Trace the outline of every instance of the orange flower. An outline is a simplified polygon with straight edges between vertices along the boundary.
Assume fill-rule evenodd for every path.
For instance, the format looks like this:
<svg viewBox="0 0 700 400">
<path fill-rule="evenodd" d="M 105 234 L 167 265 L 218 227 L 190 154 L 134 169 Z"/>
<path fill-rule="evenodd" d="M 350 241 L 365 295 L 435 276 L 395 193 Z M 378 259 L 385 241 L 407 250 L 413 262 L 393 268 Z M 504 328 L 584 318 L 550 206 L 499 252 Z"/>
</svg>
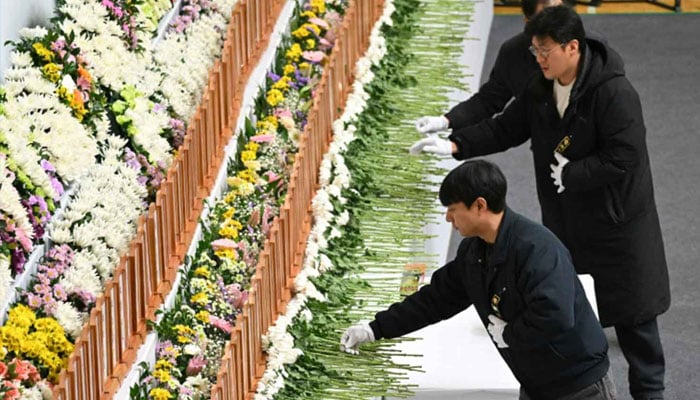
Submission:
<svg viewBox="0 0 700 400">
<path fill-rule="evenodd" d="M 79 76 L 86 80 L 87 82 L 91 84 L 92 82 L 92 78 L 89 72 L 81 66 L 79 66 L 78 69 Z"/>
</svg>

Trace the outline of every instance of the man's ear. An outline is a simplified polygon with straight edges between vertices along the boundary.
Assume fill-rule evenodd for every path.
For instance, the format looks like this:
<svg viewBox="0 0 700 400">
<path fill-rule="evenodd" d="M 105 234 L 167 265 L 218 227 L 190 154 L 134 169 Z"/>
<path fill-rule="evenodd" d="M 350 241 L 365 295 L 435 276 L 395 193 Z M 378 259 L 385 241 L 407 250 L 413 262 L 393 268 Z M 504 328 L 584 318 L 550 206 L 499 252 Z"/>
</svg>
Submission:
<svg viewBox="0 0 700 400">
<path fill-rule="evenodd" d="M 579 43 L 578 39 L 574 39 L 570 41 L 565 45 L 574 52 L 578 52 L 579 50 L 580 43 Z"/>
<path fill-rule="evenodd" d="M 477 206 L 477 209 L 480 211 L 486 211 L 488 208 L 488 204 L 485 198 L 481 197 L 477 197 L 475 201 Z"/>
</svg>

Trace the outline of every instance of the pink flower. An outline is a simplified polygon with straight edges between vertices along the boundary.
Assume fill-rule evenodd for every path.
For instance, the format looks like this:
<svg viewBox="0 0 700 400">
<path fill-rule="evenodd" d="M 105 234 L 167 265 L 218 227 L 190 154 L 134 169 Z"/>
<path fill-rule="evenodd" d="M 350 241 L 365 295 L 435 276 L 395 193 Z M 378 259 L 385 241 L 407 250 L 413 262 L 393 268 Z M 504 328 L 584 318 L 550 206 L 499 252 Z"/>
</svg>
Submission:
<svg viewBox="0 0 700 400">
<path fill-rule="evenodd" d="M 77 79 L 77 85 L 81 90 L 85 91 L 89 90 L 91 85 L 89 81 L 83 77 L 82 76 Z"/>
<path fill-rule="evenodd" d="M 321 38 L 319 41 L 319 49 L 325 51 L 329 49 L 334 45 L 326 39 L 325 38 Z"/>
<path fill-rule="evenodd" d="M 274 135 L 258 135 L 251 137 L 251 141 L 258 143 L 265 143 L 274 141 L 275 138 Z"/>
<path fill-rule="evenodd" d="M 39 308 L 41 306 L 42 302 L 40 297 L 32 293 L 28 293 L 27 295 L 27 299 L 28 305 L 30 308 L 35 309 Z"/>
<path fill-rule="evenodd" d="M 324 59 L 325 55 L 326 54 L 320 51 L 305 51 L 301 53 L 304 59 L 313 63 L 319 63 Z"/>
<path fill-rule="evenodd" d="M 274 111 L 274 115 L 279 118 L 288 117 L 288 118 L 292 118 L 292 112 L 288 109 L 284 108 L 286 109 L 277 109 Z"/>
<path fill-rule="evenodd" d="M 187 366 L 185 371 L 187 376 L 193 376 L 198 374 L 203 369 L 206 364 L 206 360 L 202 356 L 198 355 L 190 359 Z"/>
<path fill-rule="evenodd" d="M 317 25 L 322 28 L 326 30 L 330 29 L 329 28 L 329 24 L 324 20 L 319 18 L 313 18 L 309 19 L 310 24 L 311 23 Z"/>
<path fill-rule="evenodd" d="M 213 249 L 216 250 L 230 250 L 237 249 L 238 247 L 238 243 L 232 240 L 228 239 L 217 239 L 211 243 Z"/>
<path fill-rule="evenodd" d="M 268 171 L 264 174 L 267 176 L 268 182 L 272 183 L 279 179 L 281 177 L 272 171 Z"/>
<path fill-rule="evenodd" d="M 16 358 L 11 361 L 15 364 L 15 371 L 16 378 L 22 381 L 27 380 L 32 372 L 36 372 L 36 370 L 28 361 L 20 360 Z M 31 371 L 33 367 L 34 371 Z"/>
<path fill-rule="evenodd" d="M 8 368 L 6 364 L 4 362 L 0 361 L 0 378 L 5 378 L 5 374 L 7 373 Z"/>
<path fill-rule="evenodd" d="M 272 208 L 266 205 L 265 208 L 263 215 L 262 222 L 262 230 L 265 235 L 267 235 L 270 229 L 272 219 L 274 219 L 274 216 Z"/>
<path fill-rule="evenodd" d="M 251 214 L 251 215 L 248 221 L 248 225 L 252 227 L 259 225 L 260 219 L 260 209 L 256 207 Z"/>
<path fill-rule="evenodd" d="M 227 334 L 231 332 L 232 328 L 231 324 L 227 321 L 216 316 L 210 314 L 209 318 L 209 322 L 215 327 L 223 331 Z"/>
<path fill-rule="evenodd" d="M 56 284 L 53 289 L 54 290 L 54 294 L 57 299 L 64 300 L 64 302 L 67 298 L 67 294 L 64 288 L 60 284 Z"/>
</svg>

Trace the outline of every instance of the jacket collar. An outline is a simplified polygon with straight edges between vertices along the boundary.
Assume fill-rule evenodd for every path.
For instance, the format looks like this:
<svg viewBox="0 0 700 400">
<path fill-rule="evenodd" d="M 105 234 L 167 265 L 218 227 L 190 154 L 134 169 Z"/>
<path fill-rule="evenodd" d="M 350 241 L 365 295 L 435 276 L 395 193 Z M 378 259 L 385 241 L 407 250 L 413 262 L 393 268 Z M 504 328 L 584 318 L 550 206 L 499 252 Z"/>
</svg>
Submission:
<svg viewBox="0 0 700 400">
<path fill-rule="evenodd" d="M 516 215 L 510 208 L 505 207 L 503 217 L 499 226 L 495 243 L 493 245 L 491 255 L 489 258 L 489 264 L 491 265 L 503 263 L 507 258 L 508 250 L 512 234 L 512 227 L 515 223 Z M 486 245 L 485 241 L 483 244 Z"/>
</svg>

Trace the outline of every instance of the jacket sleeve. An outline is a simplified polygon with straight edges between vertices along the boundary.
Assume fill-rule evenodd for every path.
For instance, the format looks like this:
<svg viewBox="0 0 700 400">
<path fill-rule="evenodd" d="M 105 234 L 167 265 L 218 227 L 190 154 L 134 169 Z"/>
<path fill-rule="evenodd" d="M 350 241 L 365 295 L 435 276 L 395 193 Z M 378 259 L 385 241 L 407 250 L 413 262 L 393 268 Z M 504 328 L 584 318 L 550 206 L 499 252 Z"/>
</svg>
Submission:
<svg viewBox="0 0 700 400">
<path fill-rule="evenodd" d="M 399 337 L 429 325 L 451 317 L 468 307 L 471 303 L 466 290 L 461 283 L 463 281 L 460 271 L 460 264 L 454 260 L 433 273 L 430 284 L 424 286 L 417 292 L 407 297 L 402 301 L 391 305 L 387 310 L 376 313 L 375 320 L 370 323 L 376 339 L 383 338 L 392 338 Z"/>
<path fill-rule="evenodd" d="M 555 246 L 545 245 L 531 248 L 520 274 L 517 285 L 525 301 L 524 312 L 509 322 L 504 331 L 504 340 L 513 350 L 524 349 L 530 349 L 542 346 L 558 335 L 573 328 L 575 324 L 575 316 L 574 311 L 576 288 L 576 275 L 568 252 Z"/>
<path fill-rule="evenodd" d="M 489 76 L 489 80 L 483 84 L 477 93 L 467 100 L 460 103 L 451 109 L 445 116 L 449 121 L 449 127 L 454 130 L 470 126 L 475 124 L 485 119 L 490 118 L 495 114 L 501 112 L 508 102 L 515 94 L 508 84 L 508 63 L 504 54 L 504 50 L 502 46 L 497 56 L 494 66 Z"/>
<path fill-rule="evenodd" d="M 646 134 L 640 100 L 636 92 L 625 78 L 616 78 L 617 84 L 607 84 L 607 89 L 599 88 L 599 96 L 604 99 L 602 104 L 599 100 L 594 118 L 597 131 L 596 135 L 600 144 L 595 152 L 581 159 L 572 161 L 566 165 L 562 174 L 562 181 L 568 192 L 585 191 L 611 184 L 622 180 L 635 168 L 639 165 L 646 156 L 646 147 L 645 138 Z"/>
<path fill-rule="evenodd" d="M 522 144 L 530 138 L 530 130 L 527 115 L 527 96 L 523 94 L 515 99 L 502 113 L 494 118 L 484 120 L 477 124 L 454 131 L 448 138 L 457 145 L 458 152 L 452 155 L 459 160 L 500 152 Z"/>
</svg>

